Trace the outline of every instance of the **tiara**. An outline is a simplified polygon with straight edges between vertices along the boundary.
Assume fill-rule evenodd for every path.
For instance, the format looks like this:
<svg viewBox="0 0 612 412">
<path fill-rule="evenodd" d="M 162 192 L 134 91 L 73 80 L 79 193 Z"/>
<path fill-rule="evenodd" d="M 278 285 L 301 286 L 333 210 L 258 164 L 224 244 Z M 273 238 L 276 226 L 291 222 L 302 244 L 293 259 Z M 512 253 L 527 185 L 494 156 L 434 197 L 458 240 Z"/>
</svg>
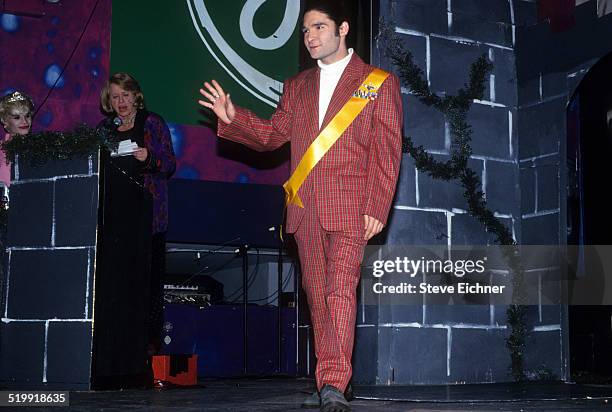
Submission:
<svg viewBox="0 0 612 412">
<path fill-rule="evenodd" d="M 7 96 L 6 101 L 8 103 L 13 103 L 23 101 L 30 101 L 29 97 L 23 94 L 18 91 L 16 91 L 11 94 Z"/>
</svg>

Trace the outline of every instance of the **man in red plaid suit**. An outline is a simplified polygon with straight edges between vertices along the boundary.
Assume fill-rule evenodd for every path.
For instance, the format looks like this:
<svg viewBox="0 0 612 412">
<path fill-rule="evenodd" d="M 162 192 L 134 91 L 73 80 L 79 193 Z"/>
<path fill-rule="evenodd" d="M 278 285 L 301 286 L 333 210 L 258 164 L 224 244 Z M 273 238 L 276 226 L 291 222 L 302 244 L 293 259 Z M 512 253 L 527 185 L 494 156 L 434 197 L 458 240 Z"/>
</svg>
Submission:
<svg viewBox="0 0 612 412">
<path fill-rule="evenodd" d="M 392 74 L 385 79 L 377 93 L 308 174 L 298 192 L 304 207 L 288 204 L 286 231 L 295 235 L 302 267 L 302 284 L 307 296 L 313 325 L 317 363 L 316 378 L 322 411 L 343 411 L 350 410 L 344 394 L 352 374 L 351 359 L 353 347 L 356 312 L 356 290 L 360 276 L 360 266 L 367 241 L 382 230 L 387 220 L 396 185 L 401 156 L 402 103 L 398 78 Z M 353 95 L 374 68 L 364 63 L 345 43 L 350 26 L 338 3 L 328 0 L 307 6 L 303 19 L 303 37 L 305 45 L 312 58 L 318 60 L 318 67 L 304 71 L 286 81 L 280 102 L 270 120 L 262 120 L 249 110 L 233 105 L 230 98 L 216 81 L 206 82 L 200 92 L 204 98 L 198 103 L 213 110 L 218 117 L 218 133 L 221 137 L 244 144 L 258 151 L 273 150 L 290 141 L 292 173 L 312 143 Z"/>
</svg>

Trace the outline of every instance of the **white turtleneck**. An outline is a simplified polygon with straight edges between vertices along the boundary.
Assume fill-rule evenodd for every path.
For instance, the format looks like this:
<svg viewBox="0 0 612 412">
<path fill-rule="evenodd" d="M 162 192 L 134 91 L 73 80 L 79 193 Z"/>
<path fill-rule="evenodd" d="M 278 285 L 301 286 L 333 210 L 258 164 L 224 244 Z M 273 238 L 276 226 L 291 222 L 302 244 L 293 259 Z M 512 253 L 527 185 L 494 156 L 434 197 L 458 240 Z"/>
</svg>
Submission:
<svg viewBox="0 0 612 412">
<path fill-rule="evenodd" d="M 348 55 L 339 61 L 329 64 L 325 64 L 318 60 L 317 62 L 320 69 L 319 102 L 319 129 L 322 125 L 323 121 L 334 91 L 343 72 L 351 59 L 353 52 L 352 48 L 348 50 Z"/>
</svg>

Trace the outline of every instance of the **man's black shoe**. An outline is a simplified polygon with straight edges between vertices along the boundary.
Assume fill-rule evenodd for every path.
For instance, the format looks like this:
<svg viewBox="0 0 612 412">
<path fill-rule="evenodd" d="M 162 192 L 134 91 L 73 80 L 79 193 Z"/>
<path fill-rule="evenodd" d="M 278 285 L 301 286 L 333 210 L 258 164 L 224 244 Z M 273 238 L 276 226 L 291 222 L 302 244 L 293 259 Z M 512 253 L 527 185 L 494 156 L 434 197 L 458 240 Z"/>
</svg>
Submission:
<svg viewBox="0 0 612 412">
<path fill-rule="evenodd" d="M 333 386 L 329 385 L 324 385 L 320 392 L 320 397 L 321 401 L 320 410 L 323 412 L 350 412 L 350 407 L 348 402 L 342 393 L 338 389 Z"/>
<path fill-rule="evenodd" d="M 302 408 L 319 408 L 321 403 L 319 394 L 316 390 L 305 399 L 301 405 Z M 354 399 L 353 389 L 351 383 L 349 383 L 344 393 L 344 396 L 347 401 L 350 402 Z"/>
<path fill-rule="evenodd" d="M 316 391 L 311 394 L 307 396 L 304 400 L 301 405 L 302 408 L 319 408 L 320 406 L 320 397 L 318 391 Z"/>
<path fill-rule="evenodd" d="M 344 392 L 344 396 L 347 401 L 350 402 L 354 399 L 354 395 L 352 385 L 353 384 L 349 383 L 346 388 Z"/>
</svg>

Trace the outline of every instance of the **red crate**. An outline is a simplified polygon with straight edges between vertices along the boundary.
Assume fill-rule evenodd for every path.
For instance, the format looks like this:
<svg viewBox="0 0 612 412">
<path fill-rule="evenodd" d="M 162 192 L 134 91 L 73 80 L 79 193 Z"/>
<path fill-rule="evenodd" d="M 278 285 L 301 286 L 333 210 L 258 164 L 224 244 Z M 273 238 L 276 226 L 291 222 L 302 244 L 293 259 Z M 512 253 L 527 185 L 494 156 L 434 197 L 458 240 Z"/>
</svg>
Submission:
<svg viewBox="0 0 612 412">
<path fill-rule="evenodd" d="M 182 355 L 177 353 L 172 355 L 156 355 L 152 357 L 153 375 L 154 382 L 157 381 L 168 382 L 175 385 L 186 386 L 197 385 L 197 354 Z"/>
</svg>

